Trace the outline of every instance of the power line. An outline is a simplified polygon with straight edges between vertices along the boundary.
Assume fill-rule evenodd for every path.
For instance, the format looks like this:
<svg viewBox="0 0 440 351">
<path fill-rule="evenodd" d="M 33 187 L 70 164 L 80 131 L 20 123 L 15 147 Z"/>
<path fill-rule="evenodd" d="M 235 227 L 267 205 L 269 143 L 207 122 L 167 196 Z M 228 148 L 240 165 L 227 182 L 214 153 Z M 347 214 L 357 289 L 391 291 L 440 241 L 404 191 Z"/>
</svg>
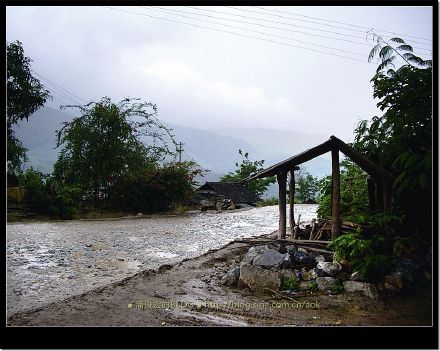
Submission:
<svg viewBox="0 0 440 351">
<path fill-rule="evenodd" d="M 268 11 L 281 13 L 308 18 L 320 20 L 334 23 L 341 24 L 358 28 L 361 28 L 369 30 L 370 29 L 374 29 L 367 27 L 353 24 L 342 22 L 331 20 L 304 15 L 290 12 L 277 10 L 273 9 L 268 9 L 263 7 L 257 6 L 253 6 L 251 7 L 262 9 Z M 423 37 L 412 36 L 404 34 L 401 34 L 381 29 L 373 28 L 377 31 L 396 35 L 403 36 L 410 38 L 414 38 L 432 42 L 430 39 L 422 38 Z"/>
<path fill-rule="evenodd" d="M 84 101 L 82 102 L 89 103 L 86 100 L 72 93 L 66 89 L 56 84 L 47 78 L 43 76 L 31 69 L 31 71 L 40 77 L 45 80 L 50 84 L 51 84 L 56 87 L 66 92 L 72 96 L 78 99 Z"/>
<path fill-rule="evenodd" d="M 359 53 L 337 48 L 335 48 L 324 45 L 312 43 L 291 38 L 263 32 L 250 29 L 241 27 L 234 26 L 222 23 L 205 20 L 188 16 L 177 14 L 167 12 L 153 8 L 155 9 L 151 9 L 151 10 L 169 14 L 176 16 L 187 18 L 209 23 L 214 24 L 225 26 L 231 28 L 238 29 L 255 33 L 259 34 L 273 37 L 281 39 L 295 41 L 303 44 L 316 46 L 328 49 L 335 50 L 355 55 L 364 56 L 364 54 Z M 250 23 L 248 22 L 237 21 L 243 23 Z M 139 6 L 143 8 L 150 9 L 143 6 Z M 268 27 L 271 28 L 277 28 L 275 27 Z M 266 27 L 268 26 L 260 25 Z M 183 11 L 178 11 L 181 12 Z M 184 12 L 187 13 L 189 12 Z"/>
<path fill-rule="evenodd" d="M 190 23 L 169 19 L 164 18 L 150 15 L 143 13 L 136 12 L 118 9 L 112 8 L 113 7 L 101 6 L 104 8 L 110 9 L 114 11 L 129 13 L 165 21 L 183 24 L 195 27 L 226 33 L 247 38 L 250 38 L 277 44 L 291 47 L 303 49 L 326 54 L 340 57 L 345 58 L 356 61 L 367 63 L 370 63 L 366 60 L 363 60 L 343 55 L 332 53 L 310 48 L 294 45 L 273 40 L 269 39 L 256 37 L 234 32 L 204 26 L 192 23 Z"/>
<path fill-rule="evenodd" d="M 200 8 L 192 6 L 185 6 L 185 7 L 207 12 L 217 13 L 244 18 L 273 23 L 285 25 L 300 28 L 322 32 L 330 33 L 338 35 L 356 38 L 361 39 L 365 39 L 364 37 L 354 36 L 343 33 L 316 28 L 301 26 L 295 24 L 266 19 L 262 18 L 258 18 L 249 16 L 236 14 L 228 12 Z M 371 47 L 371 44 L 363 42 L 359 42 L 341 38 L 332 37 L 316 34 L 300 31 L 290 31 L 302 34 L 312 36 L 329 39 L 342 41 Z M 417 47 L 412 48 L 420 50 L 430 51 L 429 49 Z M 245 9 L 241 9 L 230 6 L 232 8 L 242 11 L 246 11 Z M 367 31 L 361 31 L 362 33 L 367 34 Z M 351 29 L 345 28 L 341 28 L 345 30 L 349 30 Z M 425 45 L 430 45 L 425 43 L 421 43 Z M 262 14 L 260 11 L 256 13 Z M 256 12 L 255 10 L 250 12 Z"/>
</svg>

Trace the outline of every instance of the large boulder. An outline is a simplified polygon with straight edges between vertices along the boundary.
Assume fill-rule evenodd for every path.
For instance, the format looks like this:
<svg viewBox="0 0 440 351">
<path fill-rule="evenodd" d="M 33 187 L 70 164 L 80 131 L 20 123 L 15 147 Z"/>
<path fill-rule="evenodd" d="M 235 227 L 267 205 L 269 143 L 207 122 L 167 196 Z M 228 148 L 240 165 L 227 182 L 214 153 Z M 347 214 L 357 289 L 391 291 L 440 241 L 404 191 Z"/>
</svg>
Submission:
<svg viewBox="0 0 440 351">
<path fill-rule="evenodd" d="M 342 265 L 337 262 L 318 262 L 317 267 L 317 268 L 322 270 L 327 274 L 330 276 L 334 276 L 337 275 L 342 269 Z"/>
<path fill-rule="evenodd" d="M 331 290 L 332 286 L 334 286 L 337 282 L 337 280 L 335 278 L 331 277 L 319 277 L 315 279 L 318 286 L 318 289 L 322 291 L 327 290 Z"/>
<path fill-rule="evenodd" d="M 264 252 L 269 249 L 265 246 L 252 246 L 244 256 L 241 263 L 244 264 L 252 264 L 253 259 Z"/>
<path fill-rule="evenodd" d="M 366 296 L 372 299 L 376 299 L 378 298 L 378 294 L 376 286 L 374 284 L 366 282 L 352 281 L 346 281 L 343 283 L 345 291 L 350 292 L 361 292 Z"/>
<path fill-rule="evenodd" d="M 240 272 L 240 268 L 238 267 L 234 267 L 225 274 L 220 280 L 221 284 L 231 286 L 231 285 L 235 285 L 238 283 Z"/>
<path fill-rule="evenodd" d="M 255 257 L 252 262 L 253 265 L 260 266 L 264 268 L 276 268 L 280 267 L 283 263 L 285 256 L 277 251 L 272 249 L 268 249 L 261 254 Z"/>
<path fill-rule="evenodd" d="M 250 290 L 258 292 L 267 292 L 266 288 L 272 290 L 277 290 L 281 287 L 282 281 L 282 276 L 280 272 L 267 269 L 263 269 L 257 266 L 249 264 L 243 264 L 240 268 L 239 282 L 244 285 L 248 287 Z"/>
<path fill-rule="evenodd" d="M 316 263 L 315 259 L 306 253 L 301 251 L 294 251 L 290 256 L 291 265 L 299 264 L 306 265 L 315 265 Z"/>
</svg>

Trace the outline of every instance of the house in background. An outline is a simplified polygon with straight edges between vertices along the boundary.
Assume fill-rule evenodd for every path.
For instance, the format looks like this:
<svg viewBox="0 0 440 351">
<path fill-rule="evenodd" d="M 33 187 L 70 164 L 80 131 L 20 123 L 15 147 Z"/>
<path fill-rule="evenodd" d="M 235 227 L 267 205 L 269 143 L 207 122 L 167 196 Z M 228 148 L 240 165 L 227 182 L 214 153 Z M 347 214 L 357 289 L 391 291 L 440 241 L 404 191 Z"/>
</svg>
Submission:
<svg viewBox="0 0 440 351">
<path fill-rule="evenodd" d="M 249 191 L 244 183 L 238 182 L 207 182 L 197 189 L 192 200 L 192 205 L 204 211 L 208 209 L 215 209 L 219 210 L 224 209 L 229 209 L 240 208 L 250 206 L 256 206 L 257 202 L 261 201 L 260 197 Z"/>
</svg>

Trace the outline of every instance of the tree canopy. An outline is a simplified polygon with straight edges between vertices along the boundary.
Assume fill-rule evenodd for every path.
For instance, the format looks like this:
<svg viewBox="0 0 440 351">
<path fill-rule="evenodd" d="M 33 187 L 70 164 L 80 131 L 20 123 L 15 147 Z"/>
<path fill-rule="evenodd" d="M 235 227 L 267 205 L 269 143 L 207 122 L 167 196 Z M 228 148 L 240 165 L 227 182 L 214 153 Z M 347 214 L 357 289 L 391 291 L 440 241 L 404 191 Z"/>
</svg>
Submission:
<svg viewBox="0 0 440 351">
<path fill-rule="evenodd" d="M 62 148 L 54 168 L 54 173 L 57 179 L 68 184 L 78 183 L 87 191 L 92 191 L 95 195 L 99 189 L 129 174 L 154 168 L 155 164 L 167 155 L 174 154 L 169 148 L 170 141 L 175 144 L 171 131 L 157 119 L 157 109 L 155 105 L 149 102 L 143 102 L 138 99 L 127 98 L 116 104 L 112 102 L 110 98 L 104 97 L 98 102 L 92 102 L 84 106 L 76 105 L 62 108 L 78 108 L 81 115 L 68 122 L 64 122 L 62 127 L 57 133 L 58 137 L 57 146 Z"/>
<path fill-rule="evenodd" d="M 49 91 L 45 89 L 39 80 L 32 75 L 30 65 L 31 59 L 25 56 L 23 47 L 21 41 L 15 41 L 7 45 L 7 112 L 6 116 L 7 126 L 7 139 L 8 137 L 7 150 L 8 173 L 15 174 L 20 171 L 22 163 L 26 161 L 26 149 L 23 145 L 17 138 L 12 128 L 17 122 L 24 119 L 28 120 L 29 116 L 42 106 L 50 98 Z"/>
<path fill-rule="evenodd" d="M 234 172 L 230 172 L 222 177 L 221 180 L 223 182 L 233 182 L 242 181 L 248 177 L 252 174 L 257 173 L 263 170 L 264 160 L 249 161 L 249 152 L 243 152 L 240 148 L 238 153 L 242 156 L 242 160 L 241 164 L 237 163 L 235 164 L 237 168 Z M 260 196 L 266 192 L 269 185 L 275 183 L 276 179 L 275 177 L 269 177 L 267 178 L 259 179 L 248 182 L 247 185 L 248 189 L 257 195 Z"/>
<path fill-rule="evenodd" d="M 371 121 L 361 121 L 355 130 L 355 141 L 353 146 L 364 153 L 371 159 L 390 171 L 395 177 L 393 188 L 395 202 L 393 210 L 401 212 L 405 219 L 405 227 L 408 232 L 426 235 L 431 235 L 432 174 L 432 69 L 430 60 L 424 61 L 412 53 L 412 47 L 408 45 L 400 38 L 392 38 L 392 42 L 400 44 L 397 48 L 379 40 L 378 45 L 383 44 L 380 48 L 376 45 L 370 54 L 370 58 L 378 54 L 382 62 L 372 80 L 374 91 L 373 97 L 380 99 L 377 105 L 383 112 L 382 116 L 374 116 Z M 406 62 L 398 70 L 390 69 L 385 71 L 395 60 L 399 56 Z"/>
</svg>

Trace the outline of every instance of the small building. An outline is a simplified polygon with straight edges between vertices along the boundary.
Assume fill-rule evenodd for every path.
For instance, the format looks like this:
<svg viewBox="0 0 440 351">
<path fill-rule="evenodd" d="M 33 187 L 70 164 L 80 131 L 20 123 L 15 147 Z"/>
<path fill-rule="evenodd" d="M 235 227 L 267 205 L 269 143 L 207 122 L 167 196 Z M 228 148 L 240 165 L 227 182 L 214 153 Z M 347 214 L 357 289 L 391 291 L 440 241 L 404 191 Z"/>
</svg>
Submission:
<svg viewBox="0 0 440 351">
<path fill-rule="evenodd" d="M 244 183 L 238 182 L 207 182 L 197 189 L 192 200 L 192 205 L 201 208 L 201 210 L 214 209 L 218 208 L 218 203 L 221 203 L 223 209 L 229 208 L 232 204 L 234 208 L 239 208 L 251 205 L 255 207 L 257 202 L 261 201 L 259 196 L 250 191 Z"/>
</svg>

